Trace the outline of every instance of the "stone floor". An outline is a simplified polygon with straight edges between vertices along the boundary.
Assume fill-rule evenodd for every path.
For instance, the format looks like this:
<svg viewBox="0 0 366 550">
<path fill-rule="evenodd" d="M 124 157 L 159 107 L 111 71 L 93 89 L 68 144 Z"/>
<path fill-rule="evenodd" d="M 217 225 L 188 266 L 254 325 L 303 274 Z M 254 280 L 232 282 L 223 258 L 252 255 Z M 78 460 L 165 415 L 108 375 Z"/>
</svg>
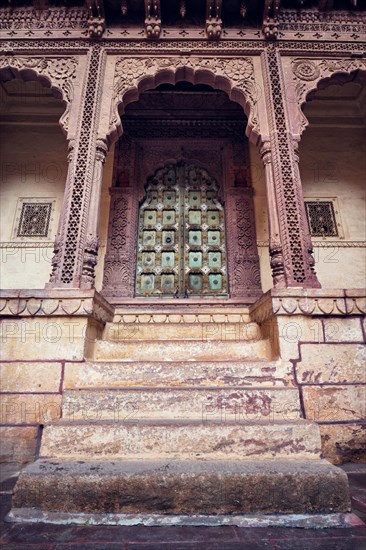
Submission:
<svg viewBox="0 0 366 550">
<path fill-rule="evenodd" d="M 21 550 L 25 549 L 48 550 L 88 549 L 93 550 L 142 550 L 181 549 L 194 550 L 198 549 L 221 550 L 266 550 L 366 550 L 366 465 L 350 465 L 344 467 L 348 475 L 354 512 L 365 522 L 364 526 L 344 528 L 309 529 L 284 528 L 280 527 L 268 528 L 240 528 L 232 526 L 202 527 L 165 527 L 73 526 L 38 524 L 10 524 L 3 521 L 11 505 L 11 493 L 16 481 L 19 468 L 15 465 L 2 465 L 1 470 L 0 500 L 1 510 L 1 526 L 0 547 L 4 549 Z"/>
</svg>

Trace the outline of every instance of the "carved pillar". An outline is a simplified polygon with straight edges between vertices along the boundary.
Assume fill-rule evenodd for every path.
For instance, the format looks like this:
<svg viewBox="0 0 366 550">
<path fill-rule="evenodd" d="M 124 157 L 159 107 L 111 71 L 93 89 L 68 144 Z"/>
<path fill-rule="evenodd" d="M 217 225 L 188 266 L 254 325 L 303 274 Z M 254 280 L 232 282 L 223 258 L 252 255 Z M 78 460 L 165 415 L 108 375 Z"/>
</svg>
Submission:
<svg viewBox="0 0 366 550">
<path fill-rule="evenodd" d="M 102 91 L 102 77 L 105 57 L 100 45 L 95 45 L 90 49 L 86 76 L 80 102 L 80 113 L 77 132 L 69 158 L 69 165 L 65 191 L 58 232 L 55 243 L 50 282 L 46 287 L 63 287 L 78 288 L 83 284 L 90 288 L 94 279 L 95 255 L 95 241 L 90 247 L 90 242 L 86 245 L 86 236 L 90 229 L 91 234 L 96 235 L 95 223 L 91 219 L 89 227 L 88 218 L 94 216 L 98 208 L 102 165 L 100 144 L 96 140 L 98 126 Z M 92 187 L 94 187 L 92 209 L 90 202 L 92 194 Z"/>
<path fill-rule="evenodd" d="M 104 263 L 104 274 L 102 295 L 109 297 L 133 297 L 135 288 L 136 249 L 137 239 L 138 201 L 135 188 L 127 187 L 125 188 L 115 187 L 110 190 L 112 197 L 111 202 L 106 256 Z"/>
<path fill-rule="evenodd" d="M 314 269 L 314 260 L 312 256 L 312 247 L 306 220 L 304 202 L 298 166 L 297 147 L 296 141 L 291 133 L 287 111 L 286 96 L 286 90 L 283 80 L 279 56 L 273 44 L 262 54 L 263 58 L 267 107 L 270 125 L 271 170 L 266 167 L 267 186 L 274 191 L 275 206 L 271 204 L 269 195 L 268 199 L 273 223 L 275 218 L 274 213 L 277 208 L 280 240 L 271 234 L 273 240 L 272 257 L 271 261 L 275 286 L 282 287 L 284 282 L 286 287 L 299 287 L 316 288 L 320 287 Z M 275 229 L 272 222 L 271 231 Z"/>
<path fill-rule="evenodd" d="M 272 160 L 270 142 L 266 142 L 262 145 L 260 153 L 265 167 L 266 189 L 269 232 L 269 245 L 270 263 L 272 271 L 273 281 L 275 288 L 286 288 L 286 282 L 280 235 L 279 220 L 276 201 L 275 186 L 272 168 Z"/>
<path fill-rule="evenodd" d="M 108 150 L 108 146 L 104 140 L 97 140 L 95 162 L 89 207 L 87 230 L 81 280 L 81 286 L 84 288 L 93 288 L 95 280 L 95 267 L 97 263 L 98 249 L 98 232 L 100 205 L 101 190 L 103 175 L 103 167 Z"/>
<path fill-rule="evenodd" d="M 229 283 L 230 287 L 230 296 L 233 298 L 242 298 L 250 300 L 261 295 L 260 269 L 255 227 L 253 200 L 253 192 L 252 188 L 240 188 L 232 188 L 227 190 L 225 200 L 225 211 L 227 231 Z"/>
</svg>

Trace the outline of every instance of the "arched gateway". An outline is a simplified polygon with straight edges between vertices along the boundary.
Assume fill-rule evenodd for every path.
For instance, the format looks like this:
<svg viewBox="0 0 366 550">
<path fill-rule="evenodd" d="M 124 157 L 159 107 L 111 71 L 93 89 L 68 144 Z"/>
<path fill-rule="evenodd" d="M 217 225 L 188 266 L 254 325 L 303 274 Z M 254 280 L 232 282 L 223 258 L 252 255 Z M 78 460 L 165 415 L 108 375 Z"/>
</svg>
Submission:
<svg viewBox="0 0 366 550">
<path fill-rule="evenodd" d="M 165 298 L 225 299 L 240 298 L 250 304 L 261 294 L 259 259 L 256 235 L 248 139 L 245 134 L 248 121 L 241 107 L 229 99 L 226 93 L 205 85 L 195 85 L 182 81 L 175 85 L 165 84 L 141 94 L 139 100 L 128 105 L 122 118 L 124 132 L 116 147 L 108 237 L 104 267 L 103 294 L 117 303 L 126 298 L 148 299 Z"/>
</svg>

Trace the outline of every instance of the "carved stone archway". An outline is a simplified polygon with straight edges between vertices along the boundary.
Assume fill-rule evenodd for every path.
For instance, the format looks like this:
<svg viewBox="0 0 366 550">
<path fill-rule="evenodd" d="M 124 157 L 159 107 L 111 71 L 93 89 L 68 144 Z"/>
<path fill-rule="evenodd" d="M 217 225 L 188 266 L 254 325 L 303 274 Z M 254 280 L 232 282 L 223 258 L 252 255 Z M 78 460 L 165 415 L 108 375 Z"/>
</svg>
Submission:
<svg viewBox="0 0 366 550">
<path fill-rule="evenodd" d="M 0 57 L 0 80 L 4 82 L 14 79 L 19 78 L 25 81 L 33 80 L 38 82 L 43 86 L 51 89 L 54 96 L 58 99 L 62 99 L 65 105 L 65 110 L 60 119 L 59 124 L 66 135 L 68 131 L 70 107 L 73 99 L 74 91 L 74 81 L 76 77 L 77 59 L 73 57 L 35 57 Z"/>
<path fill-rule="evenodd" d="M 349 59 L 335 58 L 319 60 L 300 58 L 296 58 L 292 60 L 291 66 L 293 74 L 293 80 L 295 84 L 296 101 L 298 109 L 298 115 L 297 122 L 293 121 L 295 132 L 300 136 L 309 123 L 302 109 L 303 105 L 307 102 L 316 91 L 324 88 L 331 84 L 342 84 L 349 81 L 357 74 L 358 78 L 366 82 L 366 59 Z"/>
<path fill-rule="evenodd" d="M 120 114 L 128 103 L 138 100 L 140 93 L 146 90 L 155 88 L 162 84 L 175 84 L 180 81 L 185 81 L 195 84 L 206 84 L 217 90 L 221 90 L 227 93 L 230 99 L 241 105 L 248 118 L 246 134 L 253 143 L 258 144 L 261 134 L 258 115 L 258 104 L 261 97 L 261 88 L 256 84 L 253 61 L 250 57 L 214 57 L 207 58 L 195 56 L 193 57 L 171 57 L 137 58 L 125 57 L 119 58 L 116 63 L 109 131 L 108 135 L 110 142 L 116 141 L 122 133 L 122 126 Z"/>
<path fill-rule="evenodd" d="M 221 199 L 224 203 L 228 242 L 228 275 L 231 298 L 252 302 L 261 294 L 259 262 L 256 238 L 253 204 L 253 191 L 249 180 L 240 183 L 236 181 L 232 170 L 223 171 L 223 165 L 230 167 L 227 163 L 220 164 L 220 149 L 239 140 L 249 143 L 245 136 L 246 120 L 243 116 L 242 126 L 222 129 L 220 134 L 213 133 L 208 140 L 199 135 L 199 126 L 191 147 L 181 138 L 159 138 L 158 143 L 155 137 L 150 139 L 145 135 L 133 141 L 126 121 L 125 129 L 128 136 L 120 155 L 121 162 L 130 167 L 135 165 L 135 150 L 139 151 L 138 161 L 139 169 L 133 176 L 130 168 L 123 169 L 123 178 L 127 177 L 127 183 L 115 183 L 111 190 L 111 206 L 107 247 L 104 268 L 103 294 L 117 304 L 119 299 L 132 298 L 135 294 L 136 249 L 137 244 L 138 206 L 144 198 L 144 187 L 149 179 L 159 168 L 171 163 L 185 162 L 199 166 L 210 173 L 219 183 Z M 154 76 L 156 86 L 167 82 L 173 84 L 183 79 L 183 74 L 158 73 L 158 79 Z M 126 89 L 125 94 L 128 104 L 139 97 L 137 86 L 132 94 Z M 249 170 L 249 152 L 245 150 L 244 166 Z M 122 129 L 122 124 L 118 123 L 119 113 L 114 117 L 115 129 Z M 214 82 L 212 75 L 205 81 L 213 88 Z M 150 84 L 145 84 L 143 88 L 149 89 L 154 87 L 150 76 L 146 78 L 150 78 Z M 196 83 L 192 74 L 190 78 L 191 84 Z M 197 70 L 196 78 L 203 78 Z M 178 145 L 172 145 L 175 139 Z"/>
</svg>

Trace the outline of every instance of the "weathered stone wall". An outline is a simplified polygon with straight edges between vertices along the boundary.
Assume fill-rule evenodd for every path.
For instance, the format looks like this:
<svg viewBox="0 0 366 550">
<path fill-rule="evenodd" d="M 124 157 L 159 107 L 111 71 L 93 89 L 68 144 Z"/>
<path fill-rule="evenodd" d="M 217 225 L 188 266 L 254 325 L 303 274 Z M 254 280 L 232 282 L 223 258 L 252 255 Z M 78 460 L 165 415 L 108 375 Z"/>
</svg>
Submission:
<svg viewBox="0 0 366 550">
<path fill-rule="evenodd" d="M 60 418 L 62 414 L 61 405 L 65 361 L 81 362 L 96 339 L 102 332 L 102 321 L 110 318 L 111 311 L 101 298 L 94 299 L 94 291 L 85 292 L 71 291 L 65 293 L 38 291 L 29 292 L 9 291 L 2 294 L 1 305 L 0 338 L 1 348 L 0 361 L 0 391 L 1 395 L 0 434 L 0 461 L 28 462 L 34 459 L 38 451 L 41 438 L 42 426 Z"/>
<path fill-rule="evenodd" d="M 324 290 L 295 291 L 272 291 L 252 308 L 252 319 L 264 322 L 264 334 L 270 336 L 283 361 L 290 361 L 293 365 L 295 381 L 299 388 L 303 417 L 319 424 L 322 438 L 322 448 L 323 456 L 335 464 L 351 461 L 366 462 L 366 370 L 365 303 L 364 292 L 356 290 L 335 291 Z"/>
</svg>

